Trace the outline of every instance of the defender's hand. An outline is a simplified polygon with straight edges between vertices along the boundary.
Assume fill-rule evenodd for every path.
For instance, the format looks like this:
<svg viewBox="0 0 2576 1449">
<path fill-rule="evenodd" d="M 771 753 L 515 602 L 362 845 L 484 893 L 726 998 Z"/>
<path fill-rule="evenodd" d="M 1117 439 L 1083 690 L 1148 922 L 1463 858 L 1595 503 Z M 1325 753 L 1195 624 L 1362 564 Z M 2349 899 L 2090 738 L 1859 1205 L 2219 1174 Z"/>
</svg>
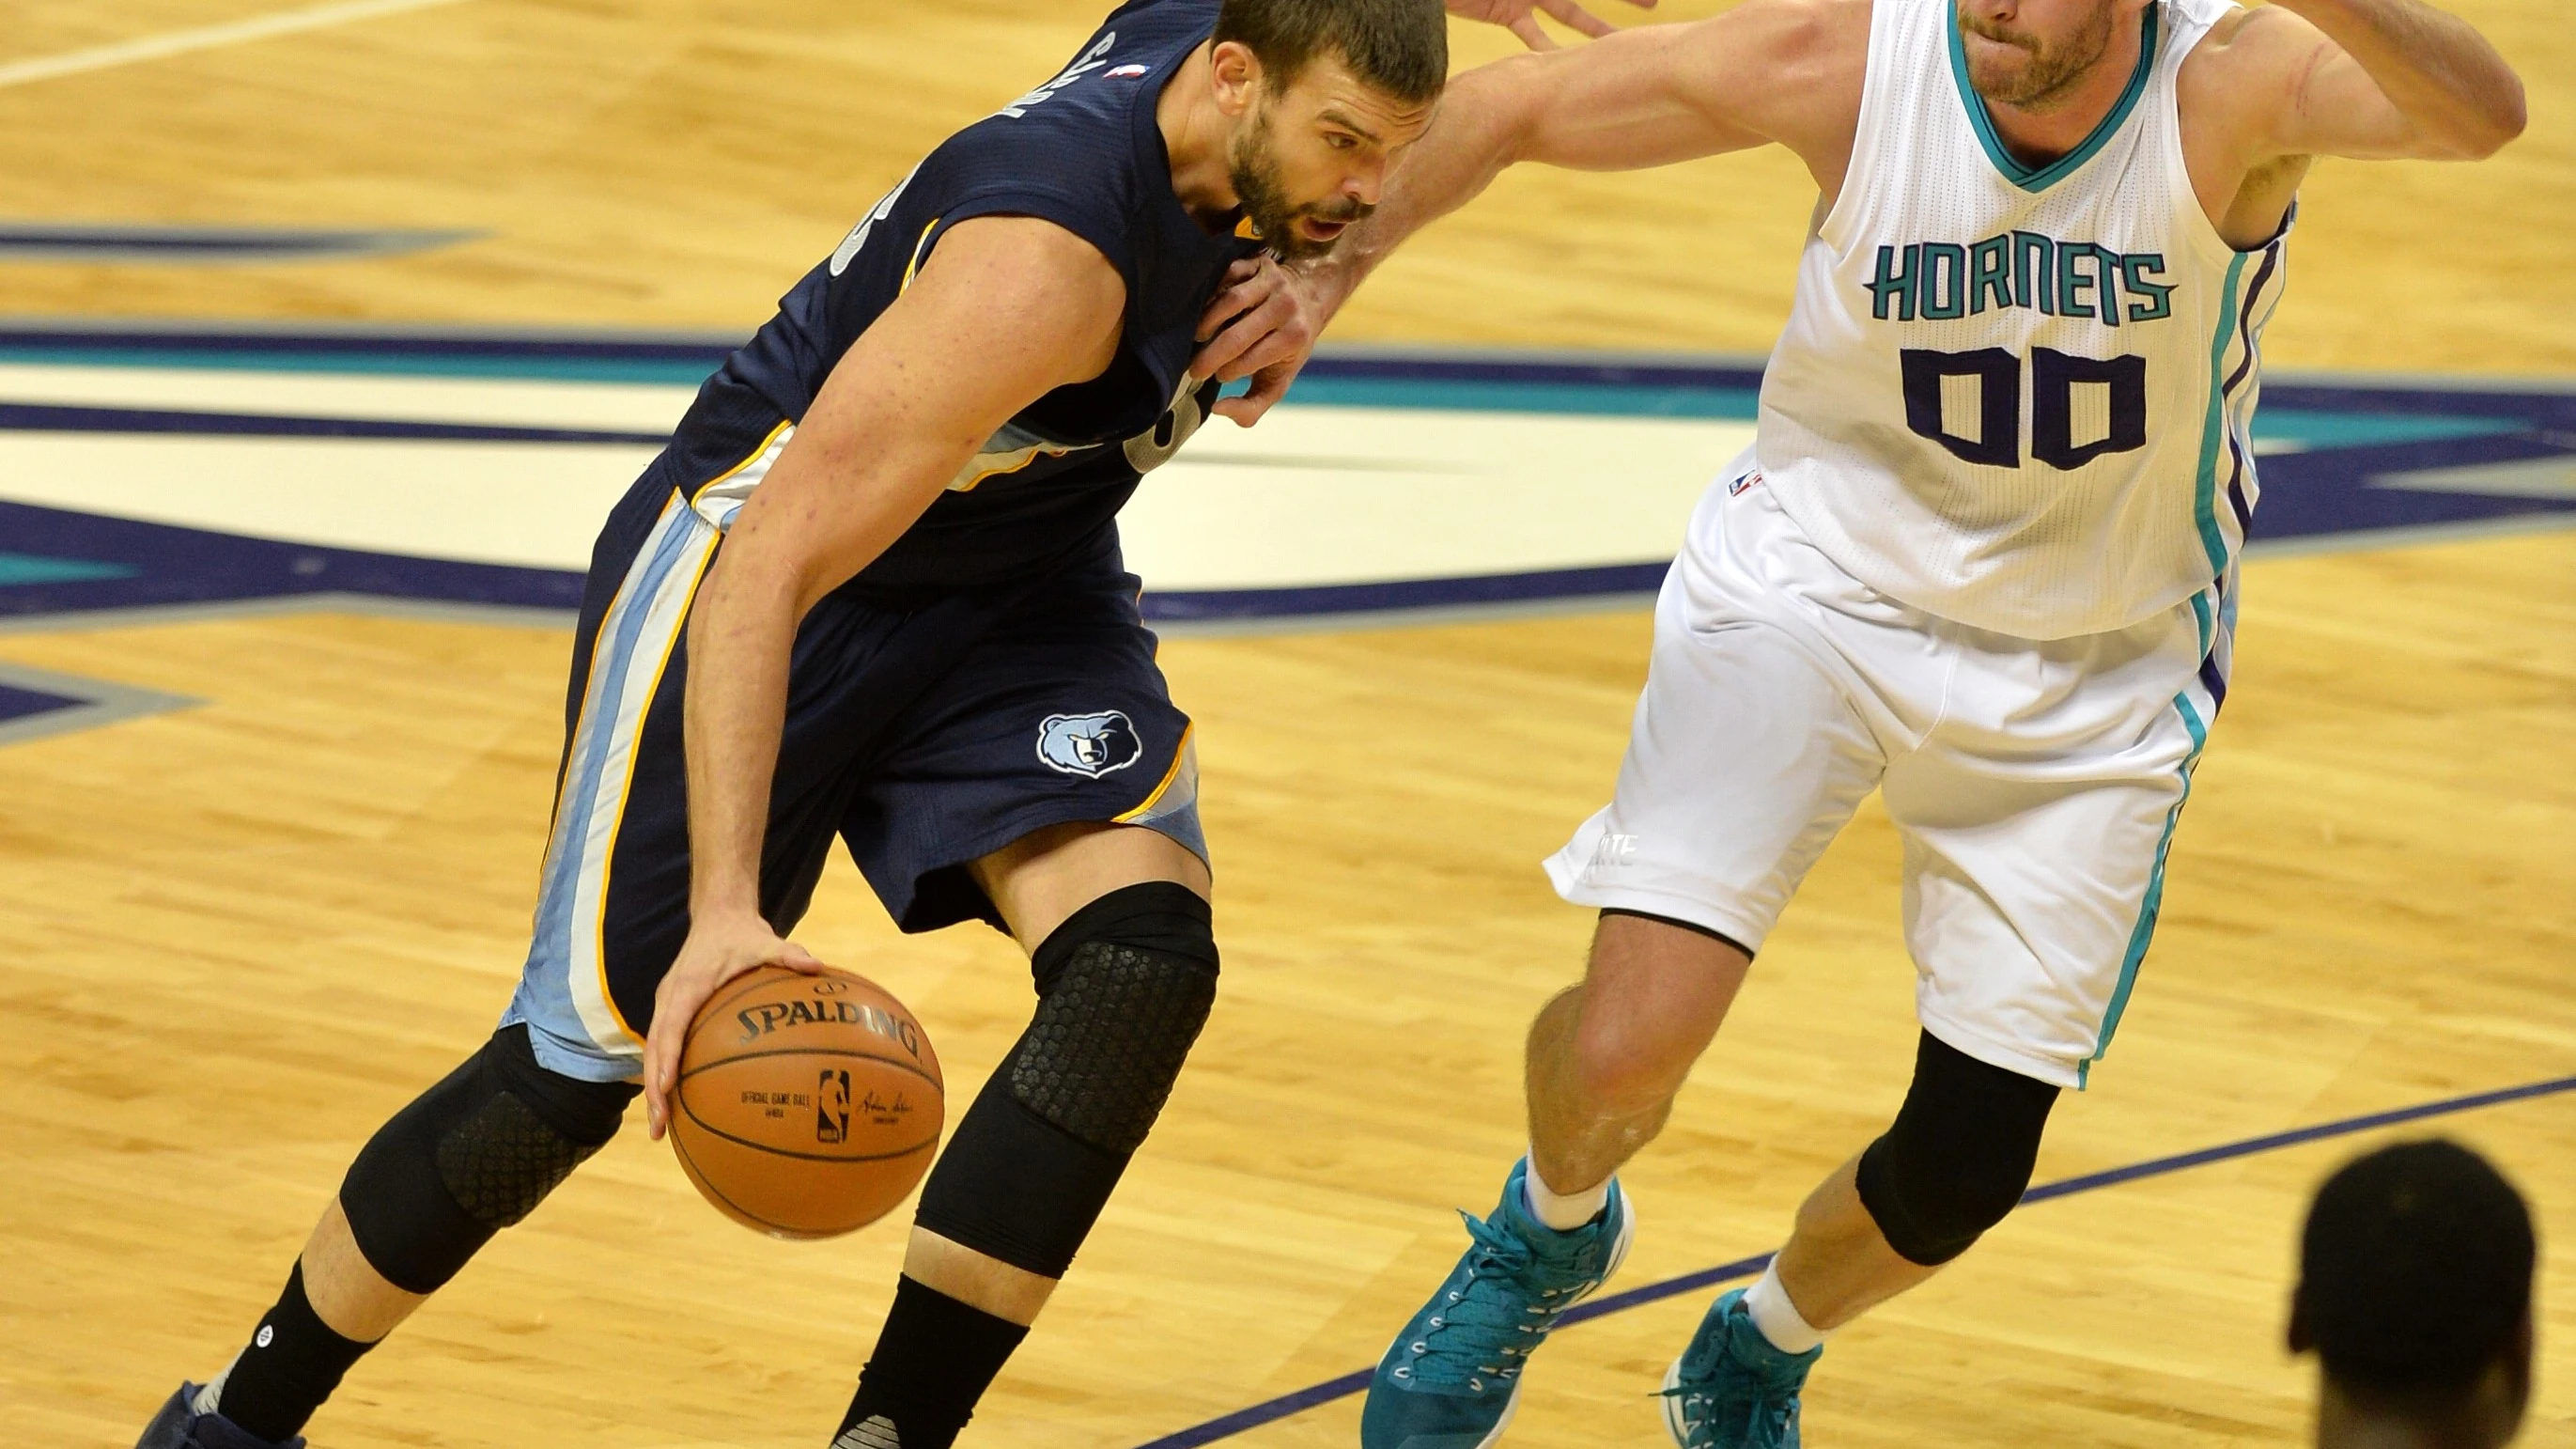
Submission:
<svg viewBox="0 0 2576 1449">
<path fill-rule="evenodd" d="M 701 919 L 693 923 L 690 934 L 656 991 L 654 1016 L 644 1055 L 643 1080 L 649 1136 L 658 1141 L 668 1129 L 670 1094 L 675 1090 L 682 1045 L 699 1010 L 725 983 L 762 965 L 776 965 L 807 974 L 820 974 L 824 965 L 799 945 L 781 938 L 756 914 L 735 918 Z"/>
<path fill-rule="evenodd" d="M 1613 33 L 1615 27 L 1597 17 L 1575 0 L 1445 0 L 1448 12 L 1461 18 L 1504 26 L 1520 38 L 1532 50 L 1543 51 L 1559 48 L 1535 20 L 1536 13 L 1541 10 L 1568 26 L 1595 38 Z M 1657 0 L 1627 0 L 1642 9 L 1653 7 Z"/>
<path fill-rule="evenodd" d="M 1201 319 L 1198 335 L 1202 345 L 1188 367 L 1193 376 L 1230 382 L 1249 376 L 1254 384 L 1246 395 L 1219 400 L 1212 412 L 1250 428 L 1285 393 L 1312 350 L 1329 312 L 1312 281 L 1265 254 L 1236 262 Z"/>
</svg>

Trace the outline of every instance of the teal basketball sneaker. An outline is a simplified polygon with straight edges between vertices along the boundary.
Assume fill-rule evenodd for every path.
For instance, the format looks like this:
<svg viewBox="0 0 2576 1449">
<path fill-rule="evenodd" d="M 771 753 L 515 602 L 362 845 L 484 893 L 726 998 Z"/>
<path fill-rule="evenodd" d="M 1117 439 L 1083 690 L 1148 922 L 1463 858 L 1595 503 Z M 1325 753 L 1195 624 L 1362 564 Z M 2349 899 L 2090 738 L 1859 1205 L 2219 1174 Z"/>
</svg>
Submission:
<svg viewBox="0 0 2576 1449">
<path fill-rule="evenodd" d="M 1799 1449 L 1800 1390 L 1822 1347 L 1793 1355 L 1780 1350 L 1761 1334 L 1743 1305 L 1743 1289 L 1721 1295 L 1708 1311 L 1683 1354 L 1668 1371 L 1662 1391 L 1666 1428 L 1681 1449 Z"/>
<path fill-rule="evenodd" d="M 1390 1345 L 1370 1383 L 1361 1428 L 1362 1449 L 1484 1449 L 1499 1440 L 1516 1407 L 1525 1363 L 1564 1313 L 1614 1273 L 1633 1239 L 1634 1213 L 1614 1180 L 1604 1212 L 1586 1226 L 1567 1232 L 1552 1231 L 1528 1213 L 1523 1193 L 1526 1159 L 1513 1167 L 1496 1210 L 1482 1222 L 1461 1211 L 1472 1241 L 1454 1270 Z"/>
</svg>

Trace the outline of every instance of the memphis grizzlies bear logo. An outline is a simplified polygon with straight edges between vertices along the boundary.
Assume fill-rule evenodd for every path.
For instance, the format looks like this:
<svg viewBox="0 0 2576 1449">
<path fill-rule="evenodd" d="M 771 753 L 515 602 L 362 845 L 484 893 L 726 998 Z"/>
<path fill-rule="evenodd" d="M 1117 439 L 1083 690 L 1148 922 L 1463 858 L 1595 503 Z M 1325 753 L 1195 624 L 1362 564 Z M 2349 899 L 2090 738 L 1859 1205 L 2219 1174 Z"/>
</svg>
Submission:
<svg viewBox="0 0 2576 1449">
<path fill-rule="evenodd" d="M 1053 770 L 1095 778 L 1133 765 L 1143 755 L 1142 744 L 1134 725 L 1123 712 L 1111 711 L 1076 715 L 1052 715 L 1041 721 L 1037 749 L 1040 760 Z"/>
</svg>

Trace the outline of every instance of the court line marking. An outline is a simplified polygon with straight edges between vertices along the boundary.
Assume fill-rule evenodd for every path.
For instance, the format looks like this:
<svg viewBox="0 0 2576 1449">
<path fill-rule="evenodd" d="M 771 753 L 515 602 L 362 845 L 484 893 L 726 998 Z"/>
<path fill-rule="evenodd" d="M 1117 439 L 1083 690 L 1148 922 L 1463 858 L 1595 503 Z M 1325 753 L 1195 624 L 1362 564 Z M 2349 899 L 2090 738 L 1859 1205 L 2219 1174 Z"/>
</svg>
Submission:
<svg viewBox="0 0 2576 1449">
<path fill-rule="evenodd" d="M 352 613 L 485 626 L 564 629 L 577 622 L 576 610 L 334 590 L 0 616 L 0 637 L 164 625 L 317 612 Z M 1344 612 L 1185 619 L 1148 617 L 1147 624 L 1158 635 L 1170 638 L 1221 638 L 1474 625 L 1651 608 L 1657 595 L 1647 590 Z M 2286 556 L 2427 546 L 2576 529 L 2576 513 L 2552 513 L 2405 528 L 2319 535 L 2252 545 L 2247 557 L 2259 560 Z"/>
<path fill-rule="evenodd" d="M 0 88 L 24 84 L 349 23 L 355 21 L 457 3 L 462 0 L 339 0 L 324 4 L 59 54 L 0 64 Z"/>
<path fill-rule="evenodd" d="M 196 226 L 165 223 L 0 222 L 0 260 L 186 265 L 329 260 L 427 250 L 479 239 L 488 233 L 471 229 L 309 228 L 254 226 Z"/>
<path fill-rule="evenodd" d="M 317 613 L 351 613 L 399 619 L 486 626 L 567 630 L 578 624 L 578 610 L 415 598 L 344 591 L 325 590 L 248 598 L 115 607 L 52 614 L 0 615 L 0 637 L 16 634 L 45 634 L 164 626 Z"/>
<path fill-rule="evenodd" d="M 2026 1205 L 2298 1145 L 2436 1117 L 2576 1090 L 2576 1076 L 2567 1076 L 2298 1128 L 2069 1178 L 2031 1188 L 2020 1201 Z M 1137 1449 L 1195 1449 L 1364 1391 L 1374 1371 L 1364 1368 L 1151 1440 Z M 1774 1256 L 1766 1252 L 1600 1298 L 1570 1310 L 1560 1322 L 1568 1326 L 1758 1274 Z"/>
<path fill-rule="evenodd" d="M 0 722 L 0 747 L 87 730 L 128 720 L 197 707 L 207 701 L 188 696 L 0 661 L 0 684 L 78 701 L 68 707 Z"/>
</svg>

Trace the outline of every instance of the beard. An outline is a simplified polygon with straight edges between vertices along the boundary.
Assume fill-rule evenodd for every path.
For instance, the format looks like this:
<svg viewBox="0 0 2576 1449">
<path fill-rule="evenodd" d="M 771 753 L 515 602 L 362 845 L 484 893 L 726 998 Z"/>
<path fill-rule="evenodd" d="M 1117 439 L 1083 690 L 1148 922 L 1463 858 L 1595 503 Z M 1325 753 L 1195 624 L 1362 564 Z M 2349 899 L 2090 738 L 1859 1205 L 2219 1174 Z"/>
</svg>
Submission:
<svg viewBox="0 0 2576 1449">
<path fill-rule="evenodd" d="M 1331 250 L 1335 240 L 1314 241 L 1301 234 L 1295 224 L 1302 218 L 1347 225 L 1364 218 L 1375 208 L 1346 197 L 1330 205 L 1296 205 L 1288 197 L 1272 143 L 1267 105 L 1258 110 L 1228 150 L 1229 177 L 1244 213 L 1265 245 L 1282 260 L 1291 261 L 1322 256 Z"/>
<path fill-rule="evenodd" d="M 2031 33 L 1978 21 L 1961 11 L 1956 18 L 1963 29 L 1986 40 L 2023 51 L 2029 58 L 2020 74 L 2006 80 L 1979 73 L 1975 64 L 1970 67 L 1971 82 L 1985 101 L 2031 112 L 2045 111 L 2062 101 L 2105 55 L 2110 47 L 2117 7 L 2106 0 L 2097 9 L 2090 25 L 2063 44 L 2052 49 Z"/>
</svg>

